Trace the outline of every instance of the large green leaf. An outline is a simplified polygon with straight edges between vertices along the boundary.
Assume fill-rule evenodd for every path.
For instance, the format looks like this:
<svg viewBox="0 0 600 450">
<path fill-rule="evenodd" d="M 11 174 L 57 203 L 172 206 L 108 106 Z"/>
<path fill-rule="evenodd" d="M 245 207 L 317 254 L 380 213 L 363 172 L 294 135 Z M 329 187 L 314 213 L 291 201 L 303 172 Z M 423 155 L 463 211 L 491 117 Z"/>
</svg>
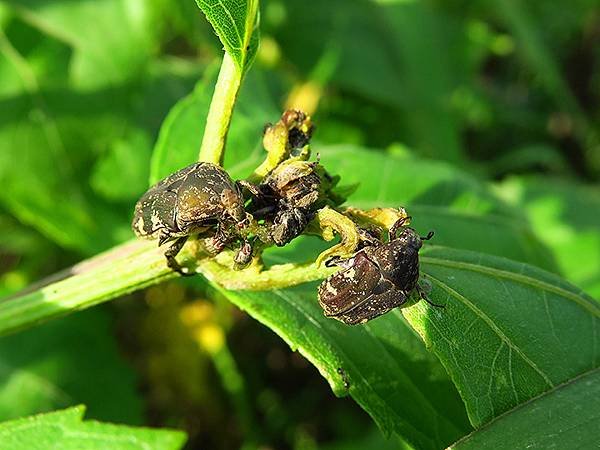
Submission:
<svg viewBox="0 0 600 450">
<path fill-rule="evenodd" d="M 600 440 L 600 429 L 597 425 L 600 420 L 600 370 L 596 369 L 564 384 L 498 418 L 480 430 L 466 437 L 449 448 L 460 450 L 472 450 L 492 449 L 496 450 L 524 448 L 544 449 L 549 448 L 596 448 Z"/>
<path fill-rule="evenodd" d="M 422 304 L 406 310 L 405 316 L 447 368 L 465 401 L 471 422 L 477 427 L 512 407 L 600 365 L 600 337 L 596 331 L 600 317 L 600 307 L 581 291 L 556 276 L 524 264 L 476 253 L 434 248 L 424 253 L 423 269 L 437 293 L 434 298 L 447 306 L 442 310 L 434 311 Z"/>
<path fill-rule="evenodd" d="M 440 365 L 425 349 L 398 311 L 362 326 L 350 327 L 333 320 L 325 318 L 316 301 L 317 284 L 311 283 L 296 288 L 259 293 L 223 291 L 227 298 L 280 335 L 293 349 L 298 351 L 311 361 L 328 381 L 337 395 L 351 395 L 374 419 L 385 433 L 401 436 L 420 448 L 440 448 L 450 443 L 454 437 L 463 435 L 469 430 L 462 407 L 454 389 Z"/>
<path fill-rule="evenodd" d="M 241 72 L 246 72 L 256 54 L 259 40 L 258 19 L 259 0 L 195 0 L 198 5 L 215 30 L 226 50 L 232 58 Z"/>
<path fill-rule="evenodd" d="M 182 447 L 186 439 L 184 433 L 178 431 L 128 427 L 91 421 L 82 421 L 85 408 L 80 406 L 60 411 L 24 418 L 0 424 L 0 438 L 3 448 L 14 450 L 45 450 L 50 449 L 73 450 L 101 450 L 109 448 L 116 450 L 176 450 Z"/>
</svg>

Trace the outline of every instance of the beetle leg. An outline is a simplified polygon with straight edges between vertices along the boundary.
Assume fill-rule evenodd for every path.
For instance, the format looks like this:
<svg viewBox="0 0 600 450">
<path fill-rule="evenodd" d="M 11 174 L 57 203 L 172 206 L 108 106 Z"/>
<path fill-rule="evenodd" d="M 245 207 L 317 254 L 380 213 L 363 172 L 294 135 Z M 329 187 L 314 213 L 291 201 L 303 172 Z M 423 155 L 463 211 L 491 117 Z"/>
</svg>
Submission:
<svg viewBox="0 0 600 450">
<path fill-rule="evenodd" d="M 186 242 L 189 236 L 184 236 L 175 240 L 171 246 L 167 250 L 164 254 L 167 260 L 167 264 L 170 268 L 178 273 L 183 276 L 188 276 L 195 274 L 192 272 L 185 272 L 181 266 L 175 258 L 182 248 Z"/>
<path fill-rule="evenodd" d="M 159 247 L 163 245 L 163 244 L 167 242 L 171 239 L 171 235 L 165 230 L 164 229 L 160 231 L 158 237 L 158 245 Z"/>
<path fill-rule="evenodd" d="M 404 226 L 409 224 L 411 219 L 411 216 L 405 216 L 407 217 L 402 217 L 395 222 L 389 230 L 389 237 L 390 241 L 396 239 L 398 235 L 399 230 L 401 230 Z"/>
<path fill-rule="evenodd" d="M 326 261 L 325 261 L 324 265 L 327 267 L 340 267 L 344 269 L 350 268 L 354 262 L 354 259 L 352 258 L 347 259 L 343 259 L 338 256 L 334 256 Z"/>
<path fill-rule="evenodd" d="M 238 180 L 234 183 L 237 185 L 238 189 L 242 190 L 244 188 L 253 196 L 258 198 L 258 197 L 262 196 L 262 192 L 258 186 L 246 180 Z"/>
<path fill-rule="evenodd" d="M 410 216 L 408 216 L 404 208 L 374 208 L 367 210 L 363 210 L 356 208 L 348 207 L 344 212 L 348 214 L 360 224 L 362 223 L 365 225 L 370 224 L 388 230 L 391 237 L 394 229 L 402 226 L 406 226 L 410 224 Z"/>
<path fill-rule="evenodd" d="M 446 306 L 434 303 L 430 300 L 424 289 L 418 284 L 417 284 L 416 288 L 419 295 L 420 299 L 424 300 L 430 305 L 434 307 L 444 308 Z"/>
<path fill-rule="evenodd" d="M 427 235 L 425 237 L 421 237 L 420 236 L 421 240 L 429 240 L 434 236 L 434 232 L 433 231 L 429 231 Z"/>
</svg>

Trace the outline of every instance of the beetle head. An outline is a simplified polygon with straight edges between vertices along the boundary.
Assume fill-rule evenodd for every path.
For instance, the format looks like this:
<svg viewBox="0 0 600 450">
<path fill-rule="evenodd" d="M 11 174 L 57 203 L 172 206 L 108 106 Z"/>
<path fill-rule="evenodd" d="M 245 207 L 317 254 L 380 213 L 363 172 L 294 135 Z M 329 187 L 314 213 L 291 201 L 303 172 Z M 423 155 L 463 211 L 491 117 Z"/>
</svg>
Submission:
<svg viewBox="0 0 600 450">
<path fill-rule="evenodd" d="M 221 202 L 225 210 L 230 217 L 237 223 L 243 222 L 246 218 L 244 207 L 240 194 L 236 191 L 232 189 L 224 189 L 221 194 Z"/>
<path fill-rule="evenodd" d="M 411 247 L 418 250 L 422 247 L 422 243 L 423 239 L 417 234 L 415 230 L 409 227 L 402 227 L 399 231 L 395 237 L 390 237 L 391 241 L 396 242 L 404 247 Z"/>
</svg>

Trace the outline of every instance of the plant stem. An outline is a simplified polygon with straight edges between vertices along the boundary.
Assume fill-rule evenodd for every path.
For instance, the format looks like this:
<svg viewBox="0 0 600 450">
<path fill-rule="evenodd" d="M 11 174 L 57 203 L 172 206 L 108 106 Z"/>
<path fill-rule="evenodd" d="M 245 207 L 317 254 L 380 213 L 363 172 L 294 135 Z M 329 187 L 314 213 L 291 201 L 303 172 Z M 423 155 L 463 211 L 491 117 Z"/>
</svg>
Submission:
<svg viewBox="0 0 600 450">
<path fill-rule="evenodd" d="M 229 128 L 234 107 L 241 84 L 242 78 L 242 73 L 236 65 L 230 55 L 225 52 L 209 110 L 208 115 L 198 159 L 201 161 L 210 162 L 215 164 L 222 165 L 227 134 Z"/>
<path fill-rule="evenodd" d="M 34 290 L 0 301 L 0 335 L 16 331 L 45 320 L 67 314 L 73 311 L 84 309 L 177 276 L 166 264 L 163 248 L 158 248 L 155 241 L 134 240 L 121 245 L 109 251 L 78 264 L 69 270 L 66 278 L 51 283 Z M 230 255 L 221 255 L 216 259 L 198 256 L 197 247 L 193 241 L 184 247 L 178 258 L 184 266 L 203 274 L 206 278 L 227 289 L 266 290 L 291 286 L 326 277 L 336 269 L 328 268 L 317 268 L 314 263 L 300 265 L 286 264 L 273 266 L 268 270 L 263 271 L 251 270 L 234 271 L 231 267 Z"/>
</svg>

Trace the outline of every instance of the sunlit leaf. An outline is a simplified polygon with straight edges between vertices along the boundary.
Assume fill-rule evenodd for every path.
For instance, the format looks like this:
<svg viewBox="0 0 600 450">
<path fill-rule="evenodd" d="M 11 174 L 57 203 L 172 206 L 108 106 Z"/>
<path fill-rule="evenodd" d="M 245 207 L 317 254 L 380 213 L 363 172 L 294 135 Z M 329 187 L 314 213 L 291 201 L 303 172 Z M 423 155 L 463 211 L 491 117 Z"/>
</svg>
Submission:
<svg viewBox="0 0 600 450">
<path fill-rule="evenodd" d="M 215 30 L 226 50 L 233 59 L 240 71 L 245 72 L 252 62 L 256 54 L 259 40 L 258 22 L 258 8 L 259 0 L 195 0 L 198 5 Z"/>
<path fill-rule="evenodd" d="M 169 430 L 154 430 L 147 428 L 138 428 L 108 424 L 92 421 L 83 421 L 84 407 L 80 406 L 59 411 L 20 419 L 0 424 L 0 440 L 5 448 L 13 450 L 45 450 L 53 448 L 64 450 L 89 450 L 110 448 L 116 450 L 176 450 L 181 448 L 185 441 L 185 436 L 182 432 Z"/>
<path fill-rule="evenodd" d="M 551 251 L 565 277 L 582 288 L 596 299 L 600 299 L 600 229 L 599 225 L 600 203 L 600 189 L 593 185 L 585 185 L 565 180 L 536 177 L 512 177 L 499 185 L 497 190 L 504 198 L 525 213 L 537 235 Z"/>
</svg>

